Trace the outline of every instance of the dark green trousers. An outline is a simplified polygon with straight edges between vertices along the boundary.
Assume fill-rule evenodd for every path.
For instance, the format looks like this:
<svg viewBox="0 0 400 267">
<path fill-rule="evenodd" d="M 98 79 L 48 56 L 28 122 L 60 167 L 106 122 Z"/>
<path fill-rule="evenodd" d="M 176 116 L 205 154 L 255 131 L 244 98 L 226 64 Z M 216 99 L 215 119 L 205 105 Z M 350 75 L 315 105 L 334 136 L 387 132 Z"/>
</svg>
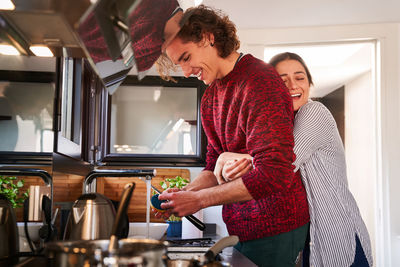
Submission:
<svg viewBox="0 0 400 267">
<path fill-rule="evenodd" d="M 300 252 L 303 250 L 305 243 L 309 227 L 309 223 L 291 231 L 273 236 L 244 242 L 240 242 L 234 247 L 238 250 L 252 261 L 259 266 L 268 267 L 292 267 L 296 265 L 296 260 Z"/>
</svg>

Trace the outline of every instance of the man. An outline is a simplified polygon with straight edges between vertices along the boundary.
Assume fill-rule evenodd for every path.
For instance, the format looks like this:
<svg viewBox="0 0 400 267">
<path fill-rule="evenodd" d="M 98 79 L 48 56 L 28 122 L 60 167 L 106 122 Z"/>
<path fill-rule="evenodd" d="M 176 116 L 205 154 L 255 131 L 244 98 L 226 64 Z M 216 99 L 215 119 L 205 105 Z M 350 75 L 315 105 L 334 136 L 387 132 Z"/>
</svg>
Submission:
<svg viewBox="0 0 400 267">
<path fill-rule="evenodd" d="M 295 158 L 293 151 L 293 116 L 292 101 L 287 89 L 273 67 L 249 55 L 243 56 L 237 52 L 240 45 L 234 24 L 223 14 L 203 5 L 186 11 L 183 16 L 184 22 L 181 29 L 173 40 L 166 48 L 166 55 L 173 63 L 181 67 L 185 76 L 195 75 L 208 86 L 201 100 L 201 116 L 204 129 L 208 139 L 206 167 L 184 190 L 170 189 L 159 196 L 159 200 L 169 200 L 160 207 L 167 210 L 162 216 L 167 217 L 171 214 L 182 216 L 192 214 L 206 207 L 223 204 L 223 218 L 230 235 L 238 235 L 241 242 L 235 247 L 257 264 L 264 266 L 293 266 L 299 253 L 303 248 L 307 233 L 309 217 L 305 191 L 299 173 L 294 173 L 292 163 Z M 253 157 L 254 169 L 240 178 L 220 185 L 213 172 L 217 158 L 223 152 L 247 153 Z M 160 67 L 164 74 L 168 69 Z"/>
</svg>

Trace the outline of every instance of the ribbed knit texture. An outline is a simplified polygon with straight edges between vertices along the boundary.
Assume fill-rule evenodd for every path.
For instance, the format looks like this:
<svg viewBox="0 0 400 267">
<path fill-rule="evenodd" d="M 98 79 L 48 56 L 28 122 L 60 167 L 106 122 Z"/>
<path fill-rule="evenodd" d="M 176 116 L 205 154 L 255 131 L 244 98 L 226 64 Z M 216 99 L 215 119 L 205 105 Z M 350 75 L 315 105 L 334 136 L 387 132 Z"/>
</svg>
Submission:
<svg viewBox="0 0 400 267">
<path fill-rule="evenodd" d="M 254 170 L 242 177 L 245 186 L 254 199 L 246 202 L 223 205 L 223 215 L 229 234 L 238 236 L 242 242 L 290 231 L 303 225 L 309 221 L 308 208 L 305 191 L 299 173 L 294 173 L 293 163 L 295 159 L 293 148 L 294 144 L 293 133 L 293 118 L 292 101 L 287 88 L 273 67 L 250 55 L 245 55 L 228 75 L 210 84 L 202 98 L 201 111 L 203 127 L 208 138 L 208 145 L 206 170 L 213 170 L 219 154 L 226 152 L 246 153 L 253 156 Z"/>
</svg>

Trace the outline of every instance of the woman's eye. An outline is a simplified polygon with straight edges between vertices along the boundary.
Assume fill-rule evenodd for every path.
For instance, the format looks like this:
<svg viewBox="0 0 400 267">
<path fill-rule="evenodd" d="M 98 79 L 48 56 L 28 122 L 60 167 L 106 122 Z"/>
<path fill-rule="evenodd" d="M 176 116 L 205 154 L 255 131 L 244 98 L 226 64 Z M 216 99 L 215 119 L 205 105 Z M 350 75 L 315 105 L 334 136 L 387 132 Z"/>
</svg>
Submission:
<svg viewBox="0 0 400 267">
<path fill-rule="evenodd" d="M 190 58 L 189 54 L 188 56 L 184 57 L 183 60 L 185 62 L 187 62 Z"/>
</svg>

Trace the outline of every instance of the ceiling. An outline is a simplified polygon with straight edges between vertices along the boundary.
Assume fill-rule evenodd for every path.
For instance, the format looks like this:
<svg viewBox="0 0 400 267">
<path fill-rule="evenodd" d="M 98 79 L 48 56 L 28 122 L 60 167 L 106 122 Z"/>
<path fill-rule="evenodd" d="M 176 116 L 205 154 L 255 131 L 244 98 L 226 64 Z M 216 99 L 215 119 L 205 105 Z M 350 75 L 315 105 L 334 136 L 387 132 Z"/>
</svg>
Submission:
<svg viewBox="0 0 400 267">
<path fill-rule="evenodd" d="M 305 0 L 298 1 L 288 0 L 271 1 L 259 0 L 238 1 L 226 0 L 203 0 L 203 4 L 222 10 L 234 22 L 238 29 L 242 31 L 247 29 L 290 28 L 357 24 L 380 23 L 400 22 L 400 1 L 396 0 Z M 336 46 L 319 48 L 315 46 L 294 47 L 286 46 L 282 49 L 278 47 L 268 47 L 270 56 L 279 52 L 289 51 L 297 53 L 304 58 L 312 73 L 315 87 L 312 91 L 312 97 L 322 97 L 346 83 L 371 70 L 372 66 L 371 49 L 371 44 L 354 45 L 343 49 Z M 319 64 L 318 56 L 310 57 L 310 48 L 316 54 L 323 58 L 325 62 L 324 67 Z M 195 2 L 192 0 L 181 0 L 181 5 L 187 6 L 191 4 L 186 2 Z M 330 61 L 326 55 L 336 55 L 336 60 Z M 268 62 L 267 52 L 264 59 Z M 339 48 L 341 52 L 335 53 Z"/>
<path fill-rule="evenodd" d="M 276 0 L 272 1 L 264 0 L 249 0 L 245 1 L 229 0 L 203 0 L 203 4 L 220 9 L 230 16 L 231 20 L 235 22 L 236 26 L 240 29 L 269 28 L 296 27 L 315 26 L 334 25 L 376 23 L 393 22 L 400 22 L 400 0 L 302 0 L 298 1 L 288 0 Z M 180 0 L 185 2 L 189 0 Z"/>
</svg>

